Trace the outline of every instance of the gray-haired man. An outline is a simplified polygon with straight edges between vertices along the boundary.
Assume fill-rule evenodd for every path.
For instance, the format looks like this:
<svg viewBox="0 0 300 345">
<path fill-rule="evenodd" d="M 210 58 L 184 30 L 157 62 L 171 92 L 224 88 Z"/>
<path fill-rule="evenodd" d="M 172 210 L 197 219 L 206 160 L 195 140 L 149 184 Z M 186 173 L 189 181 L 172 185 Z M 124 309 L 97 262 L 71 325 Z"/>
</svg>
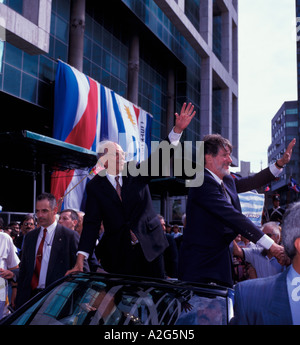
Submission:
<svg viewBox="0 0 300 345">
<path fill-rule="evenodd" d="M 287 324 L 300 325 L 300 225 L 299 221 L 300 213 L 300 201 L 289 207 L 284 216 L 282 227 L 282 239 L 285 250 L 292 263 L 287 270 L 282 273 L 266 278 L 250 280 L 236 284 L 235 292 L 235 315 L 232 323 L 242 325 L 280 325 Z"/>
</svg>

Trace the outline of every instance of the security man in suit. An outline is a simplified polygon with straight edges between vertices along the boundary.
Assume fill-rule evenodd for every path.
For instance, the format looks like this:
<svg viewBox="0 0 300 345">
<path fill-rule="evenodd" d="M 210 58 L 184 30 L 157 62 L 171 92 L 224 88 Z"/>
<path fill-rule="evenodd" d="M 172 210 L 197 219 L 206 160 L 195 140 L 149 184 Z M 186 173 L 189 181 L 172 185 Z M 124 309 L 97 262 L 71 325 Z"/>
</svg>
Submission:
<svg viewBox="0 0 300 345">
<path fill-rule="evenodd" d="M 79 237 L 78 233 L 63 226 L 57 223 L 56 219 L 57 207 L 55 197 L 49 193 L 43 193 L 37 197 L 36 208 L 36 214 L 39 227 L 29 232 L 25 238 L 22 253 L 18 283 L 16 302 L 16 307 L 19 307 L 36 294 L 53 282 L 64 276 L 67 271 L 73 267 L 76 261 L 76 254 L 79 241 Z"/>
<path fill-rule="evenodd" d="M 95 176 L 87 185 L 87 197 L 84 221 L 79 246 L 76 265 L 69 273 L 76 271 L 82 271 L 84 258 L 89 256 L 93 252 L 102 220 L 104 227 L 104 233 L 97 251 L 100 258 L 101 264 L 106 272 L 163 278 L 165 274 L 164 269 L 163 254 L 168 244 L 153 206 L 148 184 L 152 176 L 143 176 L 143 174 L 130 174 L 130 162 L 125 163 L 125 154 L 118 144 L 111 142 L 104 142 L 97 151 L 101 153 L 100 162 L 105 167 L 105 174 Z M 175 124 L 167 139 L 173 145 L 178 143 L 182 132 L 190 123 L 195 114 L 194 105 L 184 103 L 181 110 L 180 114 L 175 114 Z M 151 171 L 152 154 L 147 163 Z M 128 170 L 127 176 L 121 173 Z"/>
<path fill-rule="evenodd" d="M 300 229 L 300 225 L 299 221 L 300 213 L 300 201 L 290 206 L 289 206 L 283 218 L 282 231 L 282 240 L 285 251 L 291 261 L 290 265 L 284 272 L 265 278 L 253 279 L 239 283 L 235 287 L 235 294 L 234 317 L 231 321 L 232 324 L 239 325 L 300 325 Z"/>
<path fill-rule="evenodd" d="M 190 188 L 188 196 L 186 215 L 186 226 L 183 236 L 179 260 L 179 278 L 187 281 L 223 284 L 232 287 L 232 264 L 229 246 L 236 236 L 240 234 L 255 243 L 259 243 L 266 249 L 270 249 L 271 254 L 277 258 L 281 257 L 283 249 L 253 224 L 247 217 L 242 214 L 238 194 L 260 187 L 273 179 L 282 171 L 282 167 L 289 162 L 296 139 L 292 140 L 283 156 L 274 164 L 255 175 L 245 178 L 233 178 L 230 174 L 229 168 L 232 162 L 231 156 L 232 146 L 229 141 L 218 134 L 212 134 L 204 137 L 204 183 L 198 187 Z"/>
</svg>

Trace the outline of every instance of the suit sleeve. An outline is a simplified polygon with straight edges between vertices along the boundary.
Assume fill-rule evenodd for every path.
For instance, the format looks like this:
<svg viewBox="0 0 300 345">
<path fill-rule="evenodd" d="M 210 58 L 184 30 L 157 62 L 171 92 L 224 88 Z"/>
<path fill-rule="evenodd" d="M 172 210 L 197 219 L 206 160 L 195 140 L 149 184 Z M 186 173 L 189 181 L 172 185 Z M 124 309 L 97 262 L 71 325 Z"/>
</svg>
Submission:
<svg viewBox="0 0 300 345">
<path fill-rule="evenodd" d="M 197 204 L 207 212 L 212 215 L 216 222 L 218 221 L 227 227 L 233 230 L 236 234 L 240 234 L 255 243 L 265 234 L 245 216 L 230 203 L 227 200 L 223 193 L 221 188 L 213 178 L 211 178 L 206 180 L 204 184 L 199 188 L 192 188 L 190 195 L 192 198 L 194 203 Z"/>
<path fill-rule="evenodd" d="M 83 229 L 81 234 L 79 243 L 78 247 L 78 251 L 82 251 L 90 254 L 91 255 L 95 247 L 97 238 L 98 238 L 99 234 L 100 227 L 102 220 L 100 209 L 97 198 L 95 194 L 96 193 L 93 188 L 93 184 L 87 184 L 87 191 L 86 212 L 84 218 L 83 225 Z"/>
<path fill-rule="evenodd" d="M 275 177 L 271 172 L 269 168 L 267 168 L 254 175 L 243 178 L 238 178 L 234 180 L 236 185 L 237 192 L 240 193 L 246 192 L 255 189 L 257 189 L 275 179 Z"/>
<path fill-rule="evenodd" d="M 242 293 L 243 289 L 240 283 L 235 286 L 234 305 L 234 317 L 230 322 L 230 324 L 235 325 L 248 325 L 247 316 L 247 311 L 244 304 L 247 303 L 247 298 Z"/>
</svg>

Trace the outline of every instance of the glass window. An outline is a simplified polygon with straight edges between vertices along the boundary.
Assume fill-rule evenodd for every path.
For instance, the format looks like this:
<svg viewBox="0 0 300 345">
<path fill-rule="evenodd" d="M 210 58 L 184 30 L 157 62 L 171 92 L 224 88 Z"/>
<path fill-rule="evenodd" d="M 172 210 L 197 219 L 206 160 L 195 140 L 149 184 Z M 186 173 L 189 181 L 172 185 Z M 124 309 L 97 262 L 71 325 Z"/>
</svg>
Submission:
<svg viewBox="0 0 300 345">
<path fill-rule="evenodd" d="M 22 14 L 23 4 L 23 0 L 6 0 L 5 2 L 8 6 L 9 7 L 20 14 Z"/>
<path fill-rule="evenodd" d="M 63 41 L 64 42 L 68 42 L 69 28 L 69 27 L 68 23 L 61 19 L 62 18 L 56 17 L 56 37 Z"/>
<path fill-rule="evenodd" d="M 298 109 L 287 109 L 286 112 L 286 114 L 298 114 Z"/>
<path fill-rule="evenodd" d="M 286 122 L 286 127 L 298 127 L 298 121 L 292 121 L 290 122 Z"/>
<path fill-rule="evenodd" d="M 14 46 L 6 42 L 5 55 L 5 62 L 16 67 L 21 68 L 22 66 L 22 51 Z"/>
<path fill-rule="evenodd" d="M 5 67 L 4 79 L 4 83 L 3 87 L 5 91 L 18 97 L 20 96 L 20 87 L 21 75 L 21 71 L 17 69 L 6 64 Z"/>
<path fill-rule="evenodd" d="M 57 40 L 55 40 L 55 59 L 60 59 L 64 61 L 67 61 L 68 52 L 67 50 L 67 46 L 61 42 Z"/>
<path fill-rule="evenodd" d="M 42 56 L 40 57 L 40 61 L 39 78 L 40 78 L 45 81 L 52 81 L 54 80 L 54 76 L 55 70 L 54 72 L 53 65 L 54 65 L 53 61 L 47 58 L 47 57 Z"/>
<path fill-rule="evenodd" d="M 30 102 L 35 103 L 36 101 L 37 83 L 37 79 L 30 76 L 24 73 L 23 72 L 22 79 L 22 88 L 21 97 L 26 100 Z"/>
<path fill-rule="evenodd" d="M 99 45 L 95 44 L 93 46 L 93 52 L 92 54 L 93 62 L 100 66 L 101 66 L 102 61 L 101 57 L 102 53 L 102 49 Z"/>
<path fill-rule="evenodd" d="M 37 76 L 38 72 L 38 64 L 39 58 L 38 60 L 38 55 L 30 55 L 26 53 L 24 53 L 23 68 L 24 71 L 32 75 Z"/>
<path fill-rule="evenodd" d="M 227 324 L 227 299 L 221 296 L 205 293 L 203 289 L 199 291 L 182 287 L 173 286 L 156 283 L 153 287 L 150 283 L 124 281 L 116 279 L 112 280 L 107 279 L 97 280 L 76 278 L 72 281 L 66 281 L 51 291 L 41 300 L 36 303 L 15 320 L 14 324 L 49 325 L 168 325 L 218 325 Z"/>
</svg>

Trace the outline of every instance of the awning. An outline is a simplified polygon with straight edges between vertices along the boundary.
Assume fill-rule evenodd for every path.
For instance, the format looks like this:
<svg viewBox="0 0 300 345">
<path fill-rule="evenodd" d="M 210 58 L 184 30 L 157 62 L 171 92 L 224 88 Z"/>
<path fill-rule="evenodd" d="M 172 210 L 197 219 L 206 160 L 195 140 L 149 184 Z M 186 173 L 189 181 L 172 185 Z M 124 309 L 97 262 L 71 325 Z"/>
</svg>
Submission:
<svg viewBox="0 0 300 345">
<path fill-rule="evenodd" d="M 150 189 L 152 194 L 161 195 L 165 195 L 163 194 L 168 193 L 168 196 L 183 196 L 188 194 L 188 187 L 186 187 L 185 183 L 187 182 L 183 179 L 176 177 L 164 177 L 166 178 L 162 178 L 152 179 L 150 182 Z"/>
<path fill-rule="evenodd" d="M 42 135 L 30 131 L 25 130 L 21 131 L 0 133 L 1 156 L 0 161 L 0 167 L 4 168 L 19 169 L 31 172 L 40 171 L 41 165 L 46 165 L 50 169 L 64 170 L 73 169 L 86 168 L 93 167 L 97 161 L 97 157 L 96 153 L 90 150 Z"/>
</svg>

